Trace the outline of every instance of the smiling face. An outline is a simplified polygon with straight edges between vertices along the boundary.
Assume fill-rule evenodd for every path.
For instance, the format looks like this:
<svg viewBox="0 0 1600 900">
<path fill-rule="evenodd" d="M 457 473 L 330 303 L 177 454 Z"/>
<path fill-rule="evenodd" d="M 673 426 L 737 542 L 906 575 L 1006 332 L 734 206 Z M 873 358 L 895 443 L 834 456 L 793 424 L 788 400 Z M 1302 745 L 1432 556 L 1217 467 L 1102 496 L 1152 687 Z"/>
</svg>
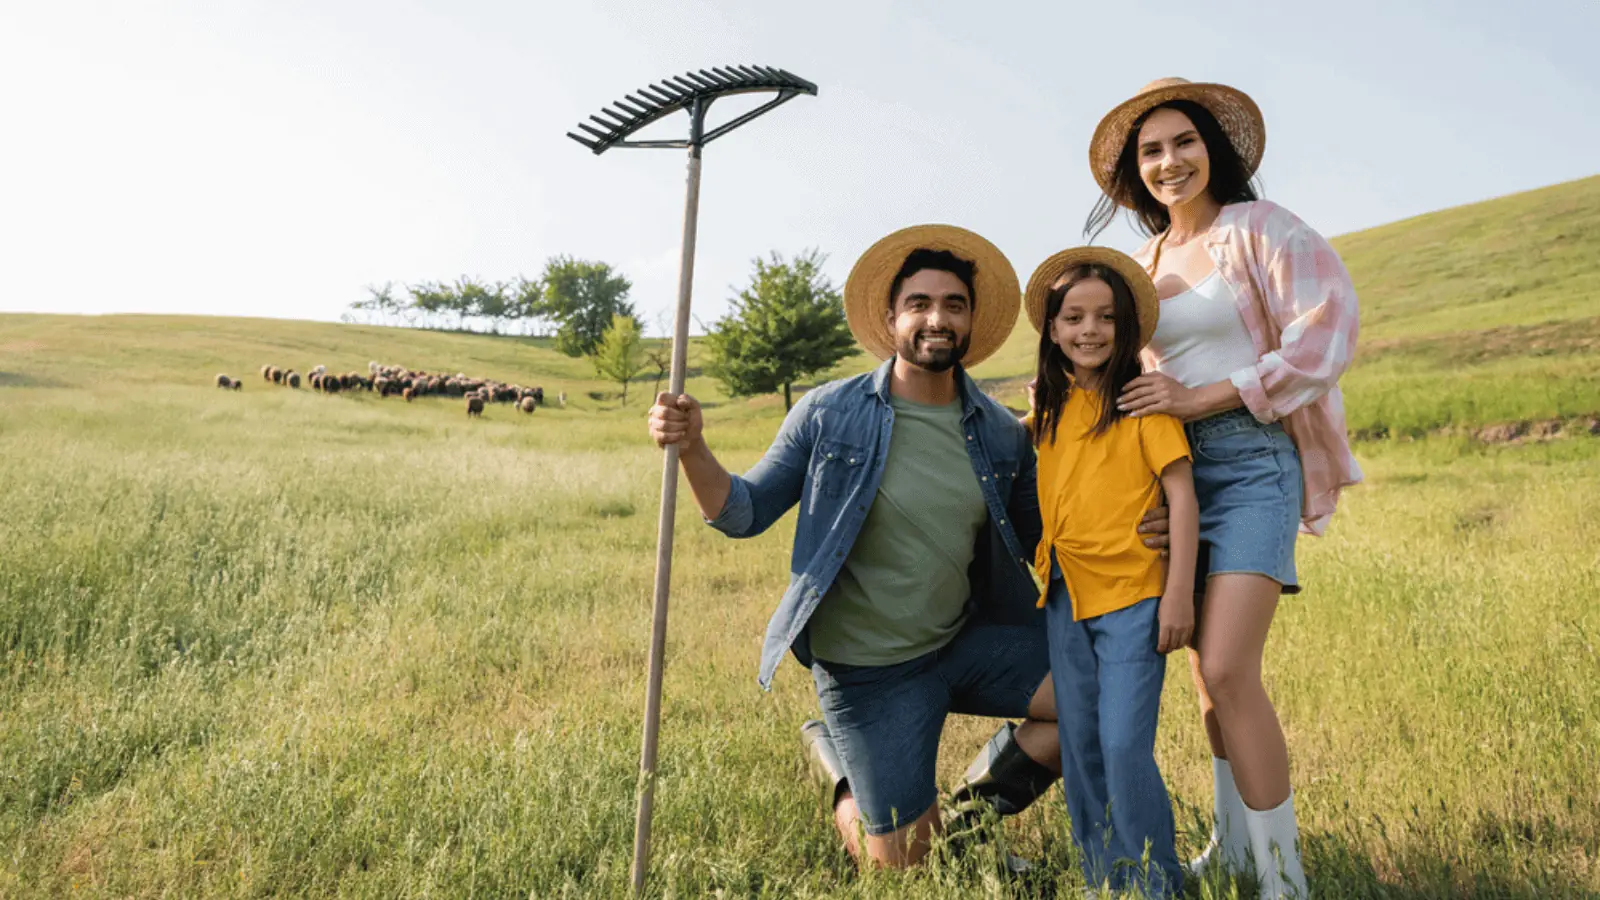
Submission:
<svg viewBox="0 0 1600 900">
<path fill-rule="evenodd" d="M 889 330 L 898 356 L 919 368 L 933 372 L 944 372 L 959 363 L 970 347 L 972 320 L 972 299 L 964 282 L 953 273 L 936 269 L 922 269 L 904 278 L 887 314 Z"/>
<path fill-rule="evenodd" d="M 1201 196 L 1210 185 L 1211 161 L 1204 141 L 1190 118 L 1178 109 L 1160 108 L 1150 114 L 1139 130 L 1135 151 L 1140 178 L 1149 192 L 1159 203 L 1169 208 L 1180 206 Z"/>
<path fill-rule="evenodd" d="M 1049 324 L 1050 338 L 1070 361 L 1074 375 L 1081 381 L 1096 379 L 1113 356 L 1116 335 L 1115 298 L 1112 287 L 1099 277 L 1087 277 L 1072 285 L 1063 297 L 1059 311 Z"/>
</svg>

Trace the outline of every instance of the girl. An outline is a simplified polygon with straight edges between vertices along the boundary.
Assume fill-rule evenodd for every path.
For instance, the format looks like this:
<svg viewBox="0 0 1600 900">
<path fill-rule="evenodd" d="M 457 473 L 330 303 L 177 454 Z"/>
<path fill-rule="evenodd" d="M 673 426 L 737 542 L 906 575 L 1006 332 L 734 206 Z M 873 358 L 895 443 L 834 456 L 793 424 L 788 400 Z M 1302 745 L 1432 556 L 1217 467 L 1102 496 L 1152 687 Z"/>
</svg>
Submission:
<svg viewBox="0 0 1600 900">
<path fill-rule="evenodd" d="M 1260 676 L 1264 644 L 1280 595 L 1299 591 L 1293 556 L 1297 529 L 1320 535 L 1334 511 L 1340 491 L 1362 479 L 1347 442 L 1338 379 L 1353 358 L 1359 318 L 1349 274 L 1327 241 L 1285 209 L 1258 199 L 1250 183 L 1262 157 L 1266 133 L 1259 109 L 1249 97 L 1230 87 L 1174 79 L 1155 81 L 1101 119 L 1090 147 L 1091 168 L 1105 195 L 1088 218 L 1086 234 L 1099 234 L 1122 206 L 1150 240 L 1134 256 L 1147 267 L 1156 285 L 1163 315 L 1144 358 L 1153 370 L 1122 387 L 1116 405 L 1131 417 L 1172 416 L 1186 423 L 1200 508 L 1200 565 L 1196 576 L 1204 592 L 1191 662 L 1214 760 L 1216 826 L 1210 848 L 1190 866 L 1254 864 L 1264 898 L 1306 896 L 1284 737 Z"/>
<path fill-rule="evenodd" d="M 1199 516 L 1182 425 L 1169 416 L 1128 417 L 1113 401 L 1140 373 L 1138 354 L 1155 329 L 1158 309 L 1154 284 L 1134 260 L 1112 249 L 1079 247 L 1046 259 L 1030 280 L 1024 303 L 1040 340 L 1031 429 L 1038 456 L 1038 489 L 1043 531 L 1034 566 L 1045 584 L 1049 653 L 1061 742 L 1064 788 L 1086 878 L 1092 886 L 1108 881 L 1114 891 L 1141 889 L 1153 897 L 1177 895 L 1184 877 L 1175 854 L 1173 809 L 1153 753 L 1166 653 L 1188 644 L 1194 620 L 1193 579 Z M 1164 575 L 1159 551 L 1145 547 L 1133 524 L 1158 503 L 1164 488 L 1170 509 L 1171 567 Z M 1149 866 L 1138 865 L 1148 849 Z"/>
</svg>

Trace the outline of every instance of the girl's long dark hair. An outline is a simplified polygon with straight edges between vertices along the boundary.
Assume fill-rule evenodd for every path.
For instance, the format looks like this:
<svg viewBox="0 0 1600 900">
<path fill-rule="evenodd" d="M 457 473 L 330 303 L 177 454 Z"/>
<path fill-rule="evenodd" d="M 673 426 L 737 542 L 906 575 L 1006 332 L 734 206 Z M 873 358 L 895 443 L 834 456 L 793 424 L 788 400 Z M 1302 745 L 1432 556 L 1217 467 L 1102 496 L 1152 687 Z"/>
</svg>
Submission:
<svg viewBox="0 0 1600 900">
<path fill-rule="evenodd" d="M 1139 117 L 1130 129 L 1115 167 L 1112 192 L 1103 194 L 1087 218 L 1083 234 L 1091 242 L 1112 223 L 1121 208 L 1114 197 L 1127 197 L 1131 205 L 1129 215 L 1144 235 L 1153 236 L 1166 230 L 1171 223 L 1169 210 L 1152 196 L 1140 176 L 1137 155 L 1139 133 L 1148 118 L 1159 109 L 1175 109 L 1188 117 L 1205 145 L 1210 162 L 1210 172 L 1207 191 L 1219 205 L 1259 200 L 1259 184 L 1253 181 L 1245 163 L 1212 113 L 1199 103 L 1187 100 L 1173 100 L 1153 108 Z"/>
<path fill-rule="evenodd" d="M 1041 332 L 1036 377 L 1033 441 L 1036 448 L 1053 441 L 1072 387 L 1073 365 L 1051 336 L 1050 324 L 1059 313 L 1067 293 L 1078 283 L 1091 279 L 1101 280 L 1110 287 L 1113 295 L 1114 337 L 1112 351 L 1096 390 L 1099 414 L 1089 433 L 1095 436 L 1105 434 L 1124 414 L 1117 408 L 1115 400 L 1129 382 L 1141 374 L 1138 339 L 1140 328 L 1136 306 L 1131 289 L 1120 275 L 1106 266 L 1091 264 L 1077 267 L 1066 272 L 1047 295 L 1043 328 Z"/>
</svg>

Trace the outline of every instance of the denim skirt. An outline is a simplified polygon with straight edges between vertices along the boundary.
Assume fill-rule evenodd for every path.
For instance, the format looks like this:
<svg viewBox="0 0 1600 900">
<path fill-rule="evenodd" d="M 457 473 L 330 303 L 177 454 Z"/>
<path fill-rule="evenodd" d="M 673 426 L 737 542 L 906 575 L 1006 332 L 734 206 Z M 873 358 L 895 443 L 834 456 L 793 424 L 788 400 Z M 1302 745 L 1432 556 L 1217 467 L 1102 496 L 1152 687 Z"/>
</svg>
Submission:
<svg viewBox="0 0 1600 900">
<path fill-rule="evenodd" d="M 1261 574 L 1279 583 L 1286 594 L 1299 593 L 1294 554 L 1302 507 L 1302 471 L 1299 456 L 1291 438 L 1279 423 L 1262 424 L 1246 409 L 1237 409 L 1185 424 L 1199 509 L 1199 545 L 1197 559 L 1196 590 L 1201 593 L 1210 575 L 1238 573 Z"/>
</svg>

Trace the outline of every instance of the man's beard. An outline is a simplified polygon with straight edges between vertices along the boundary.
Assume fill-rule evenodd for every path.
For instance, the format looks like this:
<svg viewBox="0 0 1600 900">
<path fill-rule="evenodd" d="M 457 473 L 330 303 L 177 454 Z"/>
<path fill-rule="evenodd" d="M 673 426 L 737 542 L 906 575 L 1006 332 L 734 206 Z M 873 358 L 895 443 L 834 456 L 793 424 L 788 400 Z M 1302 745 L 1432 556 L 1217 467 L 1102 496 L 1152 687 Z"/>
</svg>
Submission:
<svg viewBox="0 0 1600 900">
<path fill-rule="evenodd" d="M 958 339 L 954 333 L 949 331 L 923 331 L 913 334 L 909 340 L 902 339 L 896 349 L 899 357 L 924 370 L 937 373 L 949 370 L 963 359 L 970 346 L 971 340 L 970 333 Z M 929 348 L 922 340 L 931 337 L 946 337 L 952 340 L 951 346 Z"/>
</svg>

